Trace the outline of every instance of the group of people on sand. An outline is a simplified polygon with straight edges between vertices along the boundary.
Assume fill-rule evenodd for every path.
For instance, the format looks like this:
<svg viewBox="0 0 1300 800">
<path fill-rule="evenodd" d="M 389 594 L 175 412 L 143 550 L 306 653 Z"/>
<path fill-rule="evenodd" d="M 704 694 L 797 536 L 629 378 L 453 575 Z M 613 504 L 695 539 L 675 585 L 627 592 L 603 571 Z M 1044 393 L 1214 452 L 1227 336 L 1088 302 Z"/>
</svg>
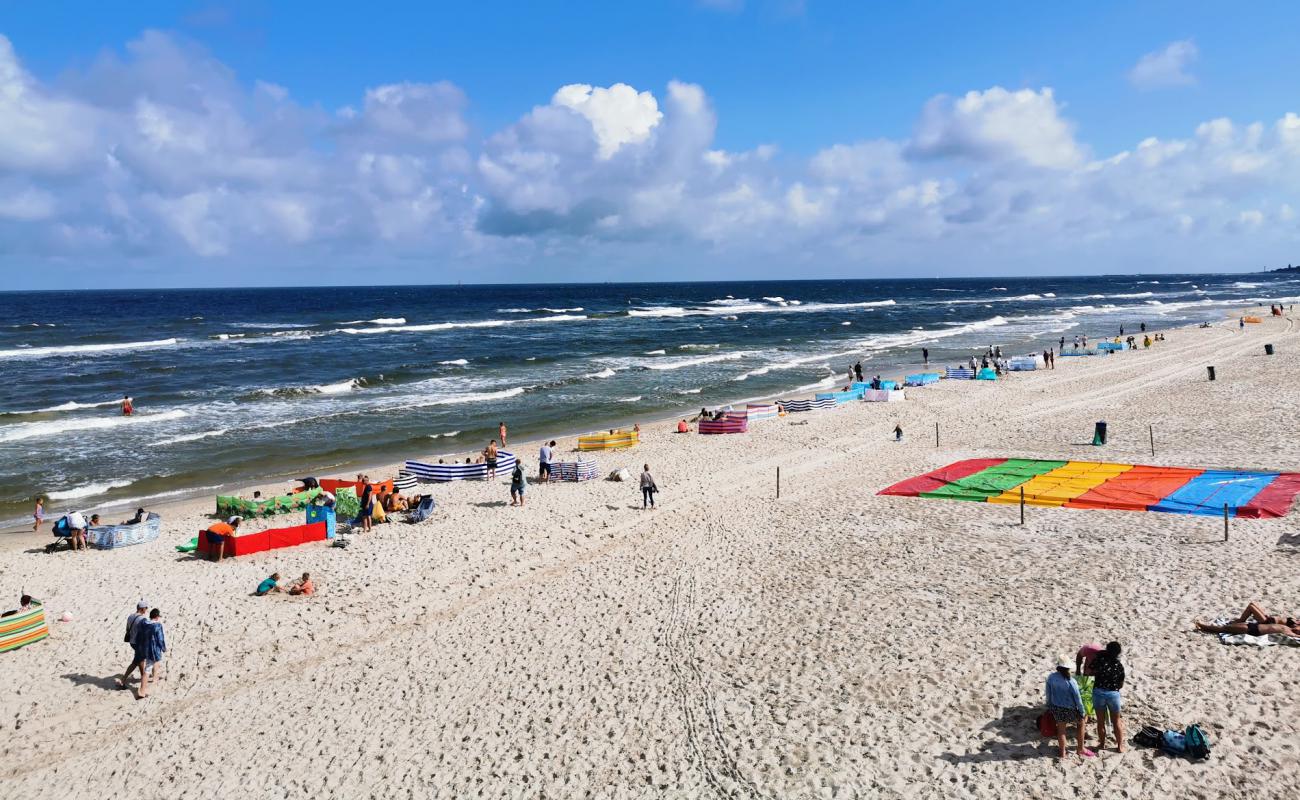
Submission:
<svg viewBox="0 0 1300 800">
<path fill-rule="evenodd" d="M 124 640 L 132 649 L 132 661 L 123 674 L 117 678 L 118 688 L 127 689 L 132 671 L 139 671 L 139 686 L 137 694 L 139 698 L 147 698 L 149 681 L 160 681 L 163 677 L 160 667 L 167 646 L 161 611 L 157 608 L 150 609 L 146 601 L 142 598 L 137 604 L 135 612 L 128 616 Z"/>
<path fill-rule="evenodd" d="M 1126 751 L 1122 693 L 1127 676 L 1122 660 L 1122 648 L 1119 642 L 1112 641 L 1104 645 L 1089 642 L 1078 649 L 1072 667 L 1068 657 L 1058 657 L 1054 670 L 1047 678 L 1045 689 L 1046 713 L 1054 723 L 1059 758 L 1067 757 L 1067 731 L 1075 728 L 1077 755 L 1088 759 L 1097 755 L 1086 746 L 1088 716 L 1083 699 L 1085 692 L 1089 692 L 1097 727 L 1098 750 L 1105 750 L 1108 731 L 1112 731 L 1118 752 Z M 1258 636 L 1278 635 L 1300 639 L 1300 617 L 1269 614 L 1259 603 L 1250 602 L 1236 619 L 1217 624 L 1193 620 L 1196 630 L 1207 633 Z"/>
<path fill-rule="evenodd" d="M 54 532 L 56 537 L 67 536 L 70 550 L 87 550 L 87 535 L 90 529 L 102 525 L 100 514 L 91 514 L 88 519 L 82 511 L 73 511 L 64 515 L 55 523 Z M 45 519 L 45 500 L 43 496 L 38 496 L 35 501 L 33 532 L 38 534 Z M 136 509 L 134 516 L 122 521 L 120 525 L 135 525 L 147 521 L 149 515 L 143 507 Z"/>
<path fill-rule="evenodd" d="M 283 593 L 293 596 L 312 596 L 316 591 L 309 572 L 304 572 L 299 580 L 285 588 L 280 585 L 282 579 L 280 573 L 276 572 L 259 583 L 254 592 L 255 596 L 264 596 L 274 593 Z"/>
<path fill-rule="evenodd" d="M 1067 758 L 1067 730 L 1075 727 L 1077 742 L 1076 754 L 1089 759 L 1097 754 L 1086 747 L 1088 717 L 1082 694 L 1088 690 L 1096 719 L 1099 751 L 1105 749 L 1108 723 L 1113 731 L 1117 749 L 1121 753 L 1126 750 L 1121 694 L 1126 676 L 1121 658 L 1122 648 L 1119 642 L 1113 640 L 1104 646 L 1096 643 L 1085 644 L 1076 652 L 1073 667 L 1077 677 L 1071 678 L 1071 661 L 1064 656 L 1058 658 L 1055 668 L 1046 681 L 1046 712 L 1054 722 L 1059 758 Z"/>
</svg>

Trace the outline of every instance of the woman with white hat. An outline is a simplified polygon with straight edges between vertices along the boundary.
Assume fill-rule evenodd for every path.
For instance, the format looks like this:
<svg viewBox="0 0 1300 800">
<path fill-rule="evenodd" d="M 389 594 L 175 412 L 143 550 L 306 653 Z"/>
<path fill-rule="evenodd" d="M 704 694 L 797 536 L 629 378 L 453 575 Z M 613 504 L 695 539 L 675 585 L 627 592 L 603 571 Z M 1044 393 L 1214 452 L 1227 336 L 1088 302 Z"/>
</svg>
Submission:
<svg viewBox="0 0 1300 800">
<path fill-rule="evenodd" d="M 1057 660 L 1055 671 L 1048 676 L 1046 683 L 1046 705 L 1055 723 L 1060 759 L 1067 756 L 1066 728 L 1071 725 L 1077 726 L 1078 740 L 1077 753 L 1082 757 L 1092 757 L 1096 754 L 1086 748 L 1086 716 L 1081 694 L 1077 685 L 1070 675 L 1071 663 L 1067 657 L 1061 655 Z"/>
</svg>

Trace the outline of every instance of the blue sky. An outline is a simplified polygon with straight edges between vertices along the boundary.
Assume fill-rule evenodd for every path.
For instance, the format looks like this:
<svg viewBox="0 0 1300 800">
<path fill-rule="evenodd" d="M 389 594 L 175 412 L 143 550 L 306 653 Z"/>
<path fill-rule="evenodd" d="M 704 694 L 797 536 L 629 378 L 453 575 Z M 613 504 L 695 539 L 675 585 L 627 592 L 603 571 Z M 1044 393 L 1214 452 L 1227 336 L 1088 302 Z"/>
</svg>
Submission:
<svg viewBox="0 0 1300 800">
<path fill-rule="evenodd" d="M 16 122 L 0 135 L 0 264 L 23 286 L 244 283 L 314 267 L 331 283 L 363 264 L 382 282 L 692 277 L 703 267 L 718 275 L 890 276 L 922 269 L 947 274 L 1250 268 L 1300 260 L 1293 209 L 1300 154 L 1287 113 L 1300 110 L 1292 64 L 1298 7 L 1272 2 L 1227 11 L 1213 4 L 837 3 L 818 0 L 684 0 L 660 3 L 375 3 L 344 8 L 305 3 L 8 4 L 0 23 L 10 53 L 0 79 L 22 89 L 0 115 Z"/>
</svg>

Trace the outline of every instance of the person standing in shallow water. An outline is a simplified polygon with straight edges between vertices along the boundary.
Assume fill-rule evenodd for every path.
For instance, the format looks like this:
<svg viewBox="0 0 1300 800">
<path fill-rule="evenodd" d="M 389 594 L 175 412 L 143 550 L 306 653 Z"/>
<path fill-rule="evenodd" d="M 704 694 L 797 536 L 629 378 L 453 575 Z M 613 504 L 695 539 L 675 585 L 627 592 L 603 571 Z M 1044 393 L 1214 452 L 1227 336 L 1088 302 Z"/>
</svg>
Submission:
<svg viewBox="0 0 1300 800">
<path fill-rule="evenodd" d="M 499 424 L 499 437 L 502 447 L 507 446 L 507 427 L 505 422 L 501 421 Z"/>
<path fill-rule="evenodd" d="M 128 396 L 124 394 L 121 404 L 121 413 L 125 416 L 129 416 L 133 415 L 133 404 L 132 399 Z"/>
</svg>

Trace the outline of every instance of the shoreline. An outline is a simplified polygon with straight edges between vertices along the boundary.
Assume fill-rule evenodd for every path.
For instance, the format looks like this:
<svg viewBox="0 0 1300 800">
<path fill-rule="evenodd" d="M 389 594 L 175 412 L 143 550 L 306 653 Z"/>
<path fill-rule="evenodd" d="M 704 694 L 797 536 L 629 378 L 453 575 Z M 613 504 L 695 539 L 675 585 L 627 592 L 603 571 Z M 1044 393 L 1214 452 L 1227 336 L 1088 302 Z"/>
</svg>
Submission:
<svg viewBox="0 0 1300 800">
<path fill-rule="evenodd" d="M 166 521 L 168 512 L 184 511 L 200 500 L 213 500 L 218 495 L 243 495 L 259 489 L 266 495 L 278 493 L 280 488 L 292 488 L 297 482 L 297 476 L 313 474 L 309 466 L 291 473 L 275 474 L 222 484 L 215 489 L 178 490 L 186 493 L 156 504 L 146 504 L 145 509 L 163 514 Z M 480 451 L 476 448 L 440 453 L 422 454 L 395 462 L 383 460 L 342 466 L 332 471 L 342 478 L 358 473 L 394 477 L 407 460 L 433 459 L 476 454 Z M 29 537 L 28 544 L 53 538 L 47 531 L 62 514 L 52 512 L 47 505 L 46 524 L 41 534 L 33 534 L 29 524 L 0 527 L 0 550 L 5 542 Z M 565 452 L 576 452 L 576 438 L 592 431 L 584 430 L 561 434 L 550 434 L 538 439 L 528 439 L 519 443 L 519 448 L 536 450 L 545 442 L 554 439 Z M 620 428 L 641 424 L 645 427 L 676 423 L 681 417 L 675 414 L 651 419 L 643 424 L 637 418 L 626 418 L 611 427 Z M 95 513 L 110 510 L 127 511 L 140 500 L 108 502 L 95 508 Z M 944 366 L 933 363 L 929 366 L 902 363 L 885 366 L 891 370 L 925 369 L 942 373 Z M 773 399 L 778 395 L 760 395 L 732 399 L 716 404 L 714 408 L 739 403 Z M 1225 319 L 1260 310 L 1263 306 L 1240 307 L 1226 315 Z M 783 393 L 782 397 L 802 398 L 815 396 L 815 390 L 799 394 Z M 1181 326 L 1166 330 L 1172 334 L 1193 330 L 1196 326 Z M 565 440 L 572 440 L 572 448 L 565 449 Z M 692 406 L 688 419 L 699 411 Z M 336 477 L 331 475 L 313 475 L 317 477 Z"/>
<path fill-rule="evenodd" d="M 310 466 L 290 472 L 269 474 L 220 484 L 213 488 L 177 489 L 181 494 L 170 496 L 163 502 L 143 505 L 147 510 L 162 513 L 184 507 L 201 499 L 249 493 L 256 489 L 267 495 L 280 492 L 268 492 L 266 486 L 280 487 L 296 485 L 298 476 L 336 477 L 332 475 L 315 474 Z M 435 452 L 408 457 L 396 462 L 385 460 L 346 463 L 329 469 L 341 477 L 356 474 L 380 474 L 394 478 L 406 460 L 424 460 L 477 454 L 480 448 L 443 452 Z M 610 427 L 629 428 L 634 424 L 653 425 L 674 423 L 682 417 L 674 415 L 656 416 L 644 423 L 638 418 L 623 418 L 612 424 L 557 434 L 547 434 L 543 438 L 523 440 L 519 445 L 537 450 L 545 442 L 553 439 L 562 444 L 565 439 L 574 440 L 572 452 L 576 452 L 576 437 Z M 800 399 L 814 396 L 820 389 L 809 392 L 784 392 L 779 395 L 767 394 L 729 399 L 711 406 L 715 408 L 733 404 L 780 398 Z M 79 509 L 89 513 L 102 513 L 106 511 L 128 511 L 144 501 L 140 498 L 128 498 Z M 0 541 L 25 534 L 31 535 L 31 521 L 29 516 L 24 524 L 0 525 Z M 46 526 L 51 526 L 65 512 L 53 510 L 52 503 L 46 503 Z M 886 365 L 890 370 L 911 368 L 905 364 Z M 944 367 L 913 365 L 919 368 L 942 371 Z M 688 419 L 698 413 L 698 409 L 691 405 Z M 38 538 L 51 538 L 44 531 Z M 839 381 L 839 372 L 834 377 Z"/>
</svg>

